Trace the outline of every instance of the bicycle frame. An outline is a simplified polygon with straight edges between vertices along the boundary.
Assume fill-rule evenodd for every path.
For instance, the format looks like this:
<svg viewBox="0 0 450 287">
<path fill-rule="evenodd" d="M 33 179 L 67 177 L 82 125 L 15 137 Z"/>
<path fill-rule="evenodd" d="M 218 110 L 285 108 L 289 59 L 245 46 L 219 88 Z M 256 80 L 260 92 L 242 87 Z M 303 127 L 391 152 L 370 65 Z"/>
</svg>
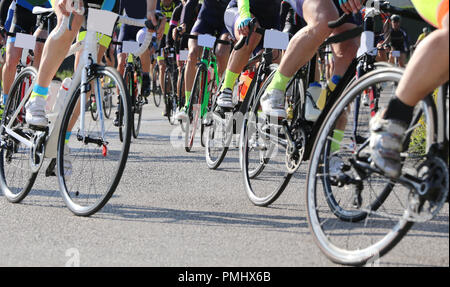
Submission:
<svg viewBox="0 0 450 287">
<path fill-rule="evenodd" d="M 89 77 L 88 73 L 92 72 L 92 66 L 95 70 L 95 59 L 97 59 L 97 43 L 96 32 L 92 31 L 87 31 L 85 41 L 72 45 L 72 46 L 68 56 L 71 56 L 81 49 L 83 49 L 83 53 L 78 67 L 75 72 L 73 79 L 67 94 L 73 96 L 81 81 L 81 87 L 87 87 Z M 67 107 L 68 102 L 66 102 L 62 111 L 59 112 L 55 122 L 50 124 L 47 130 L 47 134 L 45 142 L 45 158 L 55 158 L 57 154 L 57 148 L 58 140 L 64 114 L 62 113 Z M 12 130 L 12 125 L 20 112 L 29 98 L 35 82 L 33 81 L 21 101 L 19 105 L 5 129 L 6 132 L 14 138 L 30 148 L 33 147 L 33 142 L 25 138 L 16 133 Z M 84 121 L 87 91 L 87 89 L 82 88 L 81 93 L 81 101 L 80 110 L 81 120 L 78 134 L 84 142 L 86 137 L 85 132 L 85 121 Z M 105 141 L 103 110 L 101 98 L 102 89 L 101 84 L 96 81 L 94 86 L 101 125 L 102 137 L 103 141 Z"/>
<path fill-rule="evenodd" d="M 213 66 L 214 70 L 214 75 L 217 87 L 221 84 L 220 83 L 218 72 L 217 61 L 215 55 L 211 52 L 211 48 L 204 47 L 203 49 L 201 61 L 197 65 L 200 67 L 197 69 L 202 69 L 205 73 L 205 78 L 203 83 L 199 83 L 204 86 L 203 98 L 201 106 L 201 112 L 200 117 L 203 118 L 207 114 L 210 95 L 211 94 L 208 88 L 208 71 L 209 67 Z M 190 97 L 187 106 L 189 106 L 192 97 Z"/>
</svg>

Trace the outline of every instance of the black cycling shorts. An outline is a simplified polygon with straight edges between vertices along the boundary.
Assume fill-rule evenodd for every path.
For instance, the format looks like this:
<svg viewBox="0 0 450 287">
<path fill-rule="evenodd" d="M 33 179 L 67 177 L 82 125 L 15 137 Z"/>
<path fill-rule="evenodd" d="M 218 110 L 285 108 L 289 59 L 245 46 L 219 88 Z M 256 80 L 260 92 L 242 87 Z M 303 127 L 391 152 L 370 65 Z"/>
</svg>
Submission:
<svg viewBox="0 0 450 287">
<path fill-rule="evenodd" d="M 192 28 L 191 33 L 205 34 L 209 34 L 215 36 L 220 36 L 224 34 L 228 33 L 224 21 L 224 15 L 226 8 L 226 6 L 218 2 L 213 1 L 207 2 L 205 1 L 200 10 L 197 20 Z"/>
<path fill-rule="evenodd" d="M 280 10 L 281 6 L 279 1 L 267 0 L 250 0 L 250 10 L 251 14 L 255 17 L 262 28 L 267 29 L 273 29 L 280 30 Z M 226 26 L 231 35 L 235 38 L 234 32 L 234 28 L 237 21 L 239 20 L 240 14 L 238 10 L 238 5 L 237 0 L 231 0 L 228 6 L 224 17 Z"/>
</svg>

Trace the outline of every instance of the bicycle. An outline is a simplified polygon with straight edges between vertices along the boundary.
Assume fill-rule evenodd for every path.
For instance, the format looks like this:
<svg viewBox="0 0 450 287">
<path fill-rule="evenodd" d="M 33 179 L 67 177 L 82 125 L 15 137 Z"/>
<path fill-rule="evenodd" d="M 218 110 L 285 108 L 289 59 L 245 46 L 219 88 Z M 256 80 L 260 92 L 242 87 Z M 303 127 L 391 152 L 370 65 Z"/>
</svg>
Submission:
<svg viewBox="0 0 450 287">
<path fill-rule="evenodd" d="M 142 88 L 143 75 L 141 62 L 139 56 L 133 53 L 129 53 L 123 77 L 128 90 L 131 96 L 131 102 L 133 118 L 132 125 L 132 134 L 135 139 L 138 137 L 141 125 L 143 105 L 145 104 L 145 100 L 143 94 L 143 86 Z M 119 129 L 120 134 L 122 134 L 124 130 Z M 119 113 L 122 111 L 119 103 Z"/>
<path fill-rule="evenodd" d="M 314 79 L 315 58 L 297 72 L 286 88 L 287 93 L 293 114 L 291 119 L 287 119 L 278 124 L 276 119 L 269 119 L 260 113 L 260 100 L 274 74 L 271 75 L 257 94 L 253 94 L 254 98 L 248 116 L 245 117 L 241 137 L 242 142 L 240 152 L 242 172 L 244 179 L 245 190 L 250 201 L 257 206 L 268 206 L 278 199 L 289 183 L 293 175 L 298 169 L 304 160 L 308 160 L 318 131 L 326 116 L 337 99 L 351 83 L 366 73 L 386 64 L 379 64 L 375 62 L 377 48 L 373 45 L 368 45 L 364 42 L 358 56 L 353 60 L 348 69 L 336 87 L 327 98 L 327 102 L 321 114 L 315 122 L 306 120 L 305 114 L 306 96 L 306 88 Z M 327 39 L 322 46 L 345 41 L 358 36 L 362 33 L 374 37 L 374 18 L 376 14 L 375 9 L 365 13 L 364 24 L 353 29 Z M 329 23 L 330 28 L 336 28 L 351 20 L 352 15 L 344 15 L 337 20 Z M 371 109 L 375 112 L 378 108 L 378 100 L 372 96 Z M 391 6 L 390 11 L 403 12 L 403 14 L 418 18 L 419 16 L 415 14 L 404 12 Z M 354 143 L 360 139 L 356 137 Z"/>
<path fill-rule="evenodd" d="M 64 108 L 47 128 L 30 127 L 25 120 L 25 104 L 29 99 L 33 85 L 23 87 L 23 83 L 35 83 L 37 72 L 32 68 L 25 68 L 14 81 L 6 106 L 0 129 L 0 187 L 8 200 L 15 203 L 22 201 L 30 191 L 43 164 L 45 158 L 55 159 L 48 165 L 56 164 L 59 187 L 63 199 L 70 211 L 79 216 L 90 216 L 102 208 L 108 201 L 118 186 L 126 164 L 131 140 L 131 108 L 130 97 L 121 77 L 115 69 L 96 64 L 97 42 L 96 31 L 88 29 L 85 40 L 72 45 L 68 55 L 72 55 L 83 48 L 83 54 L 79 65 L 76 70 L 66 98 Z M 100 96 L 102 92 L 101 80 L 112 82 L 116 85 L 124 114 L 120 120 L 124 130 L 124 139 L 122 143 L 114 138 L 118 133 L 114 124 L 106 122 L 103 116 L 103 108 Z M 92 89 L 95 94 L 100 121 L 91 121 L 85 110 L 87 95 Z M 133 19 L 122 16 L 116 16 L 119 22 L 141 27 L 154 28 L 149 21 Z M 72 136 L 69 126 L 76 107 L 80 107 L 80 116 L 76 119 L 79 126 L 78 131 Z M 54 35 L 58 39 L 71 25 L 71 17 L 64 17 L 61 25 Z M 78 1 L 74 1 L 72 14 L 86 15 L 85 10 Z M 147 33 L 145 42 L 140 48 L 140 54 L 146 49 L 151 39 L 151 34 Z M 71 167 L 65 171 L 65 160 L 72 158 Z M 89 7 L 89 12 L 103 12 Z M 105 172 L 101 176 L 95 172 Z M 110 23 L 112 29 L 114 23 Z"/>
<path fill-rule="evenodd" d="M 329 152 L 330 133 L 334 126 L 332 121 L 343 114 L 348 107 L 354 107 L 356 98 L 366 89 L 377 85 L 381 92 L 393 96 L 397 85 L 403 75 L 403 70 L 394 68 L 382 68 L 369 73 L 350 86 L 333 108 L 321 128 L 312 151 L 310 164 L 308 169 L 306 198 L 309 226 L 316 243 L 324 254 L 334 262 L 347 265 L 362 265 L 376 260 L 391 250 L 406 234 L 415 222 L 428 222 L 436 216 L 448 199 L 448 117 L 448 84 L 442 87 L 436 103 L 431 94 L 416 107 L 412 123 L 408 130 L 402 154 L 403 173 L 398 179 L 392 179 L 370 164 L 370 154 L 368 150 L 369 134 L 366 130 L 366 140 L 358 146 L 352 146 L 348 140 L 351 135 L 347 133 L 343 141 L 343 149 L 333 154 Z M 340 157 L 345 167 L 334 177 L 328 170 L 328 163 L 332 157 Z M 350 119 L 346 127 L 350 130 L 354 120 Z M 424 139 L 417 140 L 418 135 L 425 133 Z M 339 211 L 335 206 L 339 201 Z M 367 128 L 367 123 L 361 123 Z"/>
<path fill-rule="evenodd" d="M 177 111 L 178 103 L 177 88 L 178 74 L 178 70 L 176 64 L 175 53 L 173 48 L 165 48 L 164 50 L 166 67 L 165 72 L 164 98 L 165 102 L 167 117 L 170 124 L 173 125 L 175 124 L 175 115 Z"/>
<path fill-rule="evenodd" d="M 389 178 L 381 171 L 372 165 L 370 161 L 368 120 L 362 120 L 355 114 L 351 116 L 350 111 L 359 109 L 358 100 L 363 92 L 369 89 L 374 90 L 380 100 L 380 105 L 387 104 L 389 96 L 393 96 L 403 73 L 403 68 L 380 68 L 368 73 L 350 85 L 336 102 L 323 122 L 314 144 L 308 169 L 306 197 L 309 227 L 316 243 L 324 254 L 334 262 L 347 265 L 362 265 L 376 260 L 391 250 L 406 234 L 415 222 L 427 222 L 433 219 L 448 199 L 448 117 L 448 83 L 442 87 L 436 103 L 431 94 L 416 107 L 412 121 L 406 133 L 404 148 L 401 154 L 403 169 L 402 175 L 396 179 Z M 336 119 L 347 115 L 346 131 L 340 150 L 330 153 L 331 135 L 336 125 Z M 354 125 L 360 126 L 361 141 L 355 145 L 352 141 Z M 339 157 L 342 167 L 333 173 L 330 168 L 330 161 Z M 385 1 L 379 1 L 381 11 L 391 11 L 392 7 Z M 394 13 L 400 14 L 401 10 Z"/>
<path fill-rule="evenodd" d="M 230 42 L 216 38 L 213 43 L 206 44 L 203 48 L 201 59 L 197 65 L 197 68 L 191 95 L 187 104 L 187 111 L 186 111 L 188 118 L 185 125 L 185 151 L 190 152 L 193 146 L 195 137 L 198 127 L 199 121 L 201 125 L 200 135 L 202 146 L 204 146 L 203 137 L 204 127 L 203 118 L 204 120 L 211 102 L 211 95 L 214 95 L 220 85 L 220 79 L 218 74 L 217 61 L 213 51 L 215 50 L 215 46 L 218 44 L 230 45 Z M 189 38 L 194 39 L 198 39 L 203 36 L 189 35 Z"/>
<path fill-rule="evenodd" d="M 109 119 L 111 115 L 112 109 L 112 100 L 114 93 L 113 89 L 115 88 L 114 84 L 112 87 L 107 85 L 103 85 L 103 89 L 104 93 L 101 96 L 102 101 L 104 109 L 103 110 L 104 115 L 106 119 Z M 95 95 L 91 95 L 89 100 L 88 103 L 88 109 L 90 110 L 92 119 L 95 121 L 98 119 L 98 114 L 96 104 Z"/>
<path fill-rule="evenodd" d="M 255 71 L 255 75 L 250 84 L 247 90 L 247 94 L 243 100 L 237 99 L 238 89 L 233 90 L 234 99 L 233 100 L 236 104 L 231 111 L 220 108 L 216 103 L 217 97 L 213 97 L 211 108 L 206 117 L 206 121 L 205 130 L 206 134 L 205 157 L 208 168 L 215 170 L 220 166 L 226 155 L 232 142 L 232 137 L 238 134 L 241 130 L 244 117 L 247 113 L 249 108 L 253 103 L 253 94 L 258 93 L 262 84 L 273 71 L 276 70 L 276 64 L 272 64 L 274 56 L 273 48 L 265 46 L 263 51 L 250 59 L 248 63 L 242 71 Z M 238 50 L 247 44 L 253 33 L 264 34 L 266 30 L 261 28 L 255 30 L 256 18 L 249 23 L 249 30 L 251 31 L 247 37 L 244 37 L 235 45 L 234 50 Z"/>
</svg>

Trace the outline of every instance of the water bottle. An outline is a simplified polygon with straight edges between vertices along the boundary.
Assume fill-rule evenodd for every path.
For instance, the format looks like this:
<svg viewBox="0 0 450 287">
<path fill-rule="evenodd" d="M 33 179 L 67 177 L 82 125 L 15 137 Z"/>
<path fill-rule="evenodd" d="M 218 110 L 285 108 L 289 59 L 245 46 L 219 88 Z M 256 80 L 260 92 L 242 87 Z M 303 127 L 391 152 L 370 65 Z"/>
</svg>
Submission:
<svg viewBox="0 0 450 287">
<path fill-rule="evenodd" d="M 246 71 L 240 76 L 239 87 L 240 93 L 240 99 L 238 99 L 242 102 L 245 98 L 249 87 L 255 75 L 255 72 Z"/>
<path fill-rule="evenodd" d="M 49 91 L 48 96 L 46 102 L 46 114 L 50 114 L 51 113 L 56 102 L 57 96 L 62 83 L 60 80 L 52 80 L 52 81 L 49 87 Z"/>
<path fill-rule="evenodd" d="M 50 114 L 48 116 L 50 122 L 54 122 L 56 119 L 59 113 L 63 111 L 65 105 L 68 99 L 67 94 L 68 96 L 68 91 L 71 84 L 71 78 L 65 78 L 60 87 L 56 98 L 55 103 Z"/>
</svg>

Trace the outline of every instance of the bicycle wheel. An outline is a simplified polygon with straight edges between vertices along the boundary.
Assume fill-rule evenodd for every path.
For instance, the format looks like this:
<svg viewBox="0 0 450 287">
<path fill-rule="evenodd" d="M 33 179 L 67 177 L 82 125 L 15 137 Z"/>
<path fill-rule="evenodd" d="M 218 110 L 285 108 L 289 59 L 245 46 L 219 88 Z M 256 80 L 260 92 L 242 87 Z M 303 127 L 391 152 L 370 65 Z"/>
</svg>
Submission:
<svg viewBox="0 0 450 287">
<path fill-rule="evenodd" d="M 208 124 L 205 126 L 205 130 L 204 132 L 206 137 L 205 152 L 205 157 L 208 168 L 214 170 L 218 168 L 221 164 L 226 155 L 230 145 L 232 137 L 233 131 L 233 124 L 229 125 L 230 121 L 233 121 L 233 116 L 230 112 L 225 114 L 215 110 L 216 108 L 215 99 L 213 99 L 213 105 L 207 115 L 207 120 Z"/>
<path fill-rule="evenodd" d="M 167 112 L 167 117 L 170 124 L 173 125 L 175 124 L 175 117 L 177 106 L 175 91 L 176 90 L 174 86 L 174 84 L 172 80 L 172 74 L 168 71 L 167 70 L 165 77 L 165 97 L 167 100 L 167 106 L 166 104 Z"/>
<path fill-rule="evenodd" d="M 31 93 L 32 86 L 37 76 L 36 68 L 28 67 L 18 74 L 11 87 L 9 96 L 7 100 L 1 122 L 0 132 L 2 143 L 0 147 L 0 187 L 7 200 L 13 203 L 19 203 L 26 197 L 31 190 L 39 172 L 31 170 L 30 159 L 30 149 L 22 143 L 6 133 L 4 126 L 8 126 L 14 114 L 18 108 L 23 98 L 28 95 L 25 93 Z M 33 139 L 35 132 L 27 127 L 25 120 L 25 109 L 22 108 L 11 127 L 13 131 L 31 141 Z"/>
<path fill-rule="evenodd" d="M 403 70 L 392 68 L 382 68 L 369 73 L 351 85 L 336 103 L 326 118 L 316 139 L 308 169 L 306 198 L 309 226 L 316 243 L 327 257 L 334 262 L 349 265 L 362 265 L 378 259 L 394 247 L 414 224 L 408 214 L 409 201 L 412 194 L 409 188 L 379 174 L 358 168 L 354 161 L 363 162 L 369 165 L 370 159 L 368 117 L 366 120 L 358 119 L 358 123 L 365 132 L 365 143 L 355 143 L 353 136 L 353 126 L 356 120 L 353 116 L 357 100 L 367 89 L 376 87 L 380 93 L 379 103 L 380 107 L 386 106 L 390 97 L 394 95 Z M 414 152 L 412 146 L 408 146 L 402 154 L 404 170 L 417 173 L 418 159 L 424 157 L 427 153 L 418 154 Z M 423 113 L 427 135 L 434 135 L 435 125 L 433 112 L 428 105 L 423 105 L 416 110 L 416 114 Z M 336 129 L 344 130 L 344 137 L 336 151 L 330 153 L 330 145 L 337 142 L 332 138 Z M 342 163 L 337 171 L 332 172 L 326 167 L 331 158 L 339 158 Z M 426 137 L 427 147 L 433 139 Z M 414 122 L 412 129 L 417 129 Z"/>
<path fill-rule="evenodd" d="M 154 102 L 156 107 L 159 107 L 161 103 L 162 95 L 161 87 L 159 83 L 159 66 L 157 65 L 156 64 L 153 71 L 152 82 L 152 89 Z"/>
<path fill-rule="evenodd" d="M 123 112 L 122 122 L 123 130 L 123 142 L 119 139 L 117 131 L 118 127 L 110 120 L 99 120 L 94 122 L 85 115 L 84 134 L 78 129 L 77 134 L 71 134 L 70 124 L 73 112 L 77 108 L 80 95 L 80 88 L 71 96 L 70 101 L 64 113 L 61 129 L 59 134 L 57 164 L 58 180 L 62 196 L 68 208 L 75 214 L 81 216 L 90 216 L 102 208 L 112 196 L 120 181 L 127 161 L 130 146 L 132 118 L 130 98 L 122 78 L 114 68 L 98 66 L 96 75 L 88 81 L 91 82 L 100 81 L 104 79 L 116 84 Z M 76 126 L 80 126 L 82 116 L 78 116 Z"/>
<path fill-rule="evenodd" d="M 241 146 L 240 150 L 242 171 L 246 193 L 249 199 L 254 205 L 261 206 L 267 206 L 274 202 L 282 193 L 292 177 L 292 173 L 288 172 L 286 166 L 286 150 L 287 144 L 284 133 L 282 131 L 281 126 L 268 124 L 265 115 L 261 112 L 260 99 L 273 77 L 276 66 L 272 64 L 271 69 L 272 72 L 252 102 L 252 106 L 244 119 L 241 135 Z"/>
<path fill-rule="evenodd" d="M 192 91 L 191 96 L 190 104 L 188 108 L 188 120 L 186 121 L 185 132 L 185 151 L 190 152 L 193 146 L 196 135 L 197 130 L 200 123 L 201 107 L 203 100 L 203 95 L 204 93 L 207 74 L 206 70 L 200 65 L 197 70 Z"/>
</svg>

